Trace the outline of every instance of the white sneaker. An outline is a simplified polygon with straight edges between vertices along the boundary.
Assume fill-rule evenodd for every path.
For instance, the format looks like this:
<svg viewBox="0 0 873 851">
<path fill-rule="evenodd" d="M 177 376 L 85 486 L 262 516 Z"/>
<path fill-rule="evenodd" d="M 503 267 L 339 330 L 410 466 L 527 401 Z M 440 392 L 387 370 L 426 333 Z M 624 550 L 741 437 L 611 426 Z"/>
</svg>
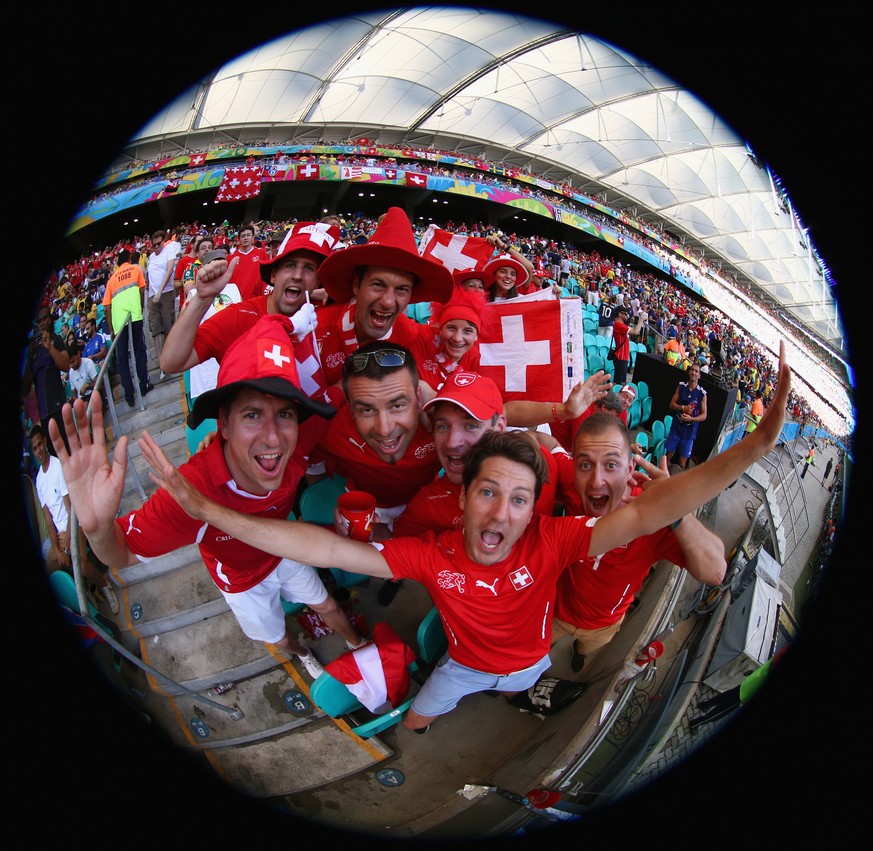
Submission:
<svg viewBox="0 0 873 851">
<path fill-rule="evenodd" d="M 106 600 L 113 614 L 116 615 L 119 613 L 119 604 L 117 596 L 109 583 L 100 589 L 101 593 Z"/>
<path fill-rule="evenodd" d="M 310 649 L 305 656 L 303 655 L 298 655 L 298 658 L 307 672 L 313 679 L 317 679 L 325 670 L 315 657 L 313 652 Z"/>
</svg>

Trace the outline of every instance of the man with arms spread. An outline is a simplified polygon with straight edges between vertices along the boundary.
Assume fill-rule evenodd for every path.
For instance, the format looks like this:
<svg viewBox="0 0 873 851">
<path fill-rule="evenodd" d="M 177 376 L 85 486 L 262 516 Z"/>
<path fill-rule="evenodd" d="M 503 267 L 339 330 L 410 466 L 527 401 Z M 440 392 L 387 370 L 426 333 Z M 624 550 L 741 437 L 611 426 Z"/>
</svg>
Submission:
<svg viewBox="0 0 873 851">
<path fill-rule="evenodd" d="M 622 507 L 602 517 L 548 517 L 532 513 L 544 476 L 542 455 L 523 435 L 492 432 L 482 437 L 466 457 L 462 498 L 464 528 L 417 538 L 395 538 L 380 544 L 365 544 L 306 523 L 256 518 L 237 514 L 205 498 L 182 477 L 147 433 L 141 440 L 145 456 L 156 471 L 155 480 L 181 502 L 187 512 L 215 524 L 244 541 L 261 541 L 278 555 L 384 578 L 414 578 L 425 586 L 439 610 L 449 644 L 448 653 L 416 697 L 403 723 L 407 728 L 426 730 L 435 718 L 452 710 L 464 695 L 487 690 L 516 693 L 531 687 L 549 666 L 550 624 L 558 574 L 581 558 L 600 555 L 674 523 L 727 487 L 752 463 L 765 455 L 778 442 L 792 380 L 780 345 L 780 374 L 774 401 L 753 435 L 677 478 L 663 480 Z"/>
<path fill-rule="evenodd" d="M 718 584 L 723 580 L 726 566 L 722 541 L 690 513 L 682 517 L 678 524 L 635 539 L 628 544 L 592 558 L 586 556 L 560 576 L 556 601 L 553 642 L 565 635 L 573 636 L 571 666 L 576 673 L 581 671 L 587 657 L 609 642 L 618 631 L 629 608 L 653 564 L 664 558 L 686 569 L 693 577 L 708 584 Z M 590 517 L 603 517 L 630 501 L 641 490 L 634 474 L 635 465 L 640 464 L 655 479 L 666 477 L 666 458 L 662 459 L 663 469 L 655 467 L 633 453 L 628 429 L 616 416 L 597 412 L 582 423 L 576 435 L 574 446 L 575 487 L 581 502 L 578 513 Z"/>
<path fill-rule="evenodd" d="M 155 493 L 142 507 L 116 520 L 124 482 L 126 437 L 119 439 L 110 469 L 104 445 L 102 412 L 98 407 L 93 416 L 93 438 L 89 436 L 83 403 L 76 401 L 72 413 L 67 405 L 63 416 L 72 451 L 61 456 L 70 496 L 81 526 L 97 556 L 107 565 L 120 567 L 151 559 L 196 541 L 207 568 L 247 637 L 273 646 L 286 655 L 296 654 L 313 678 L 321 671 L 314 654 L 287 632 L 280 598 L 305 603 L 354 648 L 363 642 L 310 566 L 272 555 L 238 540 L 219 526 L 205 525 L 187 516 L 167 494 Z M 197 398 L 191 416 L 192 428 L 208 417 L 218 418 L 219 437 L 180 468 L 182 473 L 200 490 L 237 511 L 264 516 L 288 517 L 304 467 L 297 452 L 298 423 L 312 414 L 329 417 L 335 410 L 308 397 L 300 390 L 288 324 L 283 316 L 266 316 L 229 350 L 220 369 L 218 387 Z"/>
</svg>

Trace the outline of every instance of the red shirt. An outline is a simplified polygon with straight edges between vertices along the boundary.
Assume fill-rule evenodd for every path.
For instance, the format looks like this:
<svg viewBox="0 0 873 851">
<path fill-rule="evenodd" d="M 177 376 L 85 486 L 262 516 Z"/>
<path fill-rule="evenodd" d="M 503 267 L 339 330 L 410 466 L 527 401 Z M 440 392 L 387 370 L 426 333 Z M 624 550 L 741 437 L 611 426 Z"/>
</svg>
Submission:
<svg viewBox="0 0 873 851">
<path fill-rule="evenodd" d="M 555 612 L 557 618 L 582 629 L 596 629 L 612 625 L 623 616 L 641 587 L 650 567 L 659 560 L 666 559 L 682 567 L 686 564 L 685 556 L 672 530 L 666 527 L 657 532 L 634 540 L 627 545 L 593 558 L 585 557 L 565 571 L 559 579 Z"/>
<path fill-rule="evenodd" d="M 463 512 L 458 504 L 462 485 L 453 483 L 442 477 L 421 488 L 393 524 L 393 532 L 396 537 L 417 536 L 430 531 L 437 533 L 463 527 Z M 548 469 L 548 481 L 544 483 L 540 496 L 534 507 L 534 513 L 551 515 L 559 493 L 565 494 L 567 486 L 572 493 L 574 478 L 572 459 L 565 453 L 552 453 L 540 446 Z"/>
<path fill-rule="evenodd" d="M 343 364 L 347 356 L 360 347 L 355 331 L 354 318 L 355 299 L 348 302 L 328 305 L 317 308 L 318 324 L 316 331 L 316 338 L 326 380 L 329 385 L 341 381 Z M 386 335 L 379 339 L 409 348 L 413 347 L 420 325 L 405 314 L 400 313 Z"/>
<path fill-rule="evenodd" d="M 160 556 L 184 546 L 197 543 L 204 562 L 216 585 L 226 592 L 237 593 L 255 586 L 275 568 L 281 558 L 260 551 L 226 534 L 221 530 L 188 516 L 164 490 L 157 490 L 141 507 L 116 520 L 131 551 L 143 561 Z M 204 450 L 198 452 L 179 468 L 181 473 L 199 490 L 214 501 L 247 515 L 286 519 L 292 510 L 298 485 L 304 471 L 303 460 L 296 452 L 289 461 L 280 488 L 263 496 L 237 492 L 223 453 L 223 440 L 217 439 Z"/>
<path fill-rule="evenodd" d="M 194 348 L 201 363 L 213 357 L 220 362 L 224 354 L 232 343 L 255 325 L 260 317 L 267 314 L 267 295 L 257 297 L 230 305 L 200 324 L 195 335 Z"/>
<path fill-rule="evenodd" d="M 426 484 L 430 483 L 440 471 L 440 465 L 431 435 L 420 424 L 403 457 L 393 464 L 383 461 L 360 436 L 355 426 L 348 403 L 341 406 L 311 454 L 310 464 L 325 462 L 328 473 L 348 478 L 347 488 L 367 491 L 375 497 L 379 507 L 388 508 L 406 504 Z"/>
<path fill-rule="evenodd" d="M 270 261 L 263 247 L 253 247 L 248 253 L 244 254 L 238 248 L 233 250 L 228 258 L 229 262 L 234 256 L 239 258 L 233 277 L 233 281 L 237 286 L 244 300 L 263 295 L 267 286 L 261 277 L 260 272 L 261 263 Z"/>
<path fill-rule="evenodd" d="M 412 578 L 424 585 L 438 609 L 448 638 L 450 657 L 458 663 L 477 670 L 502 675 L 522 670 L 534 665 L 548 653 L 551 642 L 551 624 L 557 579 L 565 567 L 587 554 L 595 518 L 548 517 L 534 514 L 527 528 L 506 559 L 488 567 L 469 560 L 465 552 L 462 529 L 437 534 L 429 533 L 422 538 L 394 538 L 379 546 L 395 578 Z"/>
</svg>

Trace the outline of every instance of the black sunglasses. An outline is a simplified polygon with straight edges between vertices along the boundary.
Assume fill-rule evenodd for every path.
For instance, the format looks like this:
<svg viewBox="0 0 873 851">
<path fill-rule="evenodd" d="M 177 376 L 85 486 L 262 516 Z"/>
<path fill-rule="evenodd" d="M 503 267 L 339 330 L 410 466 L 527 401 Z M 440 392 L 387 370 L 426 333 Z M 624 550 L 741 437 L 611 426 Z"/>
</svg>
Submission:
<svg viewBox="0 0 873 851">
<path fill-rule="evenodd" d="M 367 352 L 356 352 L 349 356 L 349 360 L 351 371 L 356 373 L 362 371 L 366 368 L 369 358 L 372 356 L 379 367 L 398 367 L 404 365 L 406 361 L 406 353 L 395 350 L 384 349 Z"/>
</svg>

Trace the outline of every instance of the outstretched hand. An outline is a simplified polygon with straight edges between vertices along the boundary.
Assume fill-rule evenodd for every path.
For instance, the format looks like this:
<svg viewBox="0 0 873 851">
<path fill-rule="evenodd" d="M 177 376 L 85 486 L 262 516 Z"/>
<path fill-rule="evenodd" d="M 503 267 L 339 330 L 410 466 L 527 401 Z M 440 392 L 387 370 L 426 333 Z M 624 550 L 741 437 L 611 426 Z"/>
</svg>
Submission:
<svg viewBox="0 0 873 851">
<path fill-rule="evenodd" d="M 149 474 L 152 481 L 171 496 L 190 517 L 205 521 L 207 510 L 213 503 L 185 479 L 148 432 L 144 431 L 139 441 L 143 456 L 152 468 Z"/>
<path fill-rule="evenodd" d="M 628 485 L 640 487 L 644 490 L 660 481 L 671 478 L 668 469 L 667 455 L 663 454 L 658 465 L 653 464 L 637 453 L 634 457 L 635 466 L 629 478 Z M 635 469 L 638 465 L 642 470 Z"/>
<path fill-rule="evenodd" d="M 610 375 L 601 369 L 589 376 L 586 381 L 577 383 L 569 393 L 565 402 L 565 419 L 574 419 L 580 416 L 593 403 L 605 397 L 613 385 Z"/>
<path fill-rule="evenodd" d="M 113 522 L 121 501 L 126 470 L 127 436 L 120 437 L 113 453 L 111 466 L 105 444 L 102 403 L 99 391 L 95 389 L 90 428 L 86 414 L 86 404 L 81 398 L 63 406 L 62 415 L 69 451 L 66 448 L 56 421 L 52 419 L 48 422 L 49 435 L 63 469 L 64 476 L 71 503 L 81 528 L 87 536 Z"/>
</svg>

